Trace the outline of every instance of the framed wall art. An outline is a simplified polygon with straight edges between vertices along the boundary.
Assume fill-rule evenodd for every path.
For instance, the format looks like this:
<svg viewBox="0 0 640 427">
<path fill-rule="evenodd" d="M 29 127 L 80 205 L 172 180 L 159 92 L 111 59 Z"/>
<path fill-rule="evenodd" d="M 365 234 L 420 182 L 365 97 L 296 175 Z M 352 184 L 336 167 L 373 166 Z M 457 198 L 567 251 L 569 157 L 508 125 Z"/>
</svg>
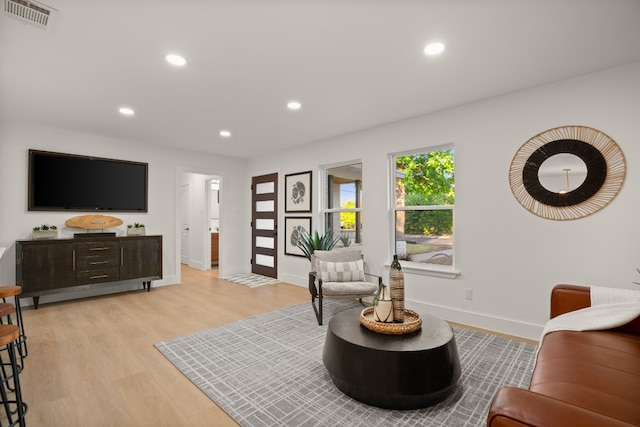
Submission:
<svg viewBox="0 0 640 427">
<path fill-rule="evenodd" d="M 285 175 L 285 213 L 294 213 L 298 212 L 303 213 L 310 213 L 312 210 L 312 206 L 311 202 L 312 198 L 312 172 L 310 171 Z"/>
<path fill-rule="evenodd" d="M 305 257 L 303 251 L 298 248 L 297 243 L 301 235 L 305 233 L 310 233 L 311 229 L 311 217 L 285 217 L 285 254 L 288 255 Z"/>
</svg>

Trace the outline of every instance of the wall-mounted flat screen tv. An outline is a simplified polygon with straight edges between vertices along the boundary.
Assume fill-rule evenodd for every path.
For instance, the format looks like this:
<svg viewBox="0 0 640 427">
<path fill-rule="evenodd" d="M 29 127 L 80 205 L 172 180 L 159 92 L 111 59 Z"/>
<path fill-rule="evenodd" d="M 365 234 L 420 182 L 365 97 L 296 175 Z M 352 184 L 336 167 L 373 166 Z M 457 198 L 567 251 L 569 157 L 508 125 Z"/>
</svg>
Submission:
<svg viewBox="0 0 640 427">
<path fill-rule="evenodd" d="M 144 163 L 43 151 L 29 150 L 28 183 L 28 211 L 108 211 L 131 212 L 148 212 L 148 164 Z"/>
</svg>

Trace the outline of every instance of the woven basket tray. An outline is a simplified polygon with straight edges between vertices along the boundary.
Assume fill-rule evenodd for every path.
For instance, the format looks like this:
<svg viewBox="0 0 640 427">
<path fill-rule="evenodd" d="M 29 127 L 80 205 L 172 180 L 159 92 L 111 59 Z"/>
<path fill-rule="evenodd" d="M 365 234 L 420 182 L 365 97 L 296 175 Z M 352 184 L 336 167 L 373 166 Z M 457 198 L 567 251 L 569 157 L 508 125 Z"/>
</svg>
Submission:
<svg viewBox="0 0 640 427">
<path fill-rule="evenodd" d="M 419 314 L 411 310 L 405 309 L 405 318 L 403 323 L 390 323 L 378 322 L 374 320 L 374 307 L 364 308 L 360 314 L 360 321 L 363 326 L 372 331 L 378 333 L 392 335 L 400 335 L 414 332 L 420 329 L 422 324 L 422 320 Z"/>
</svg>

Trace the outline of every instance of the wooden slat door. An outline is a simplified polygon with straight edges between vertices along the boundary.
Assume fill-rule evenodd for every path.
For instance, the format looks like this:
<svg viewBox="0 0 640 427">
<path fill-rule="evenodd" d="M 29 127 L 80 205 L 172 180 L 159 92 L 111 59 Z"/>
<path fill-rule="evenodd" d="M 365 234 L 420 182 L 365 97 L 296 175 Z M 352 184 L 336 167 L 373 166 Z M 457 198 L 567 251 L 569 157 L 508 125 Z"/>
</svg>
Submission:
<svg viewBox="0 0 640 427">
<path fill-rule="evenodd" d="M 277 207 L 278 193 L 278 173 L 254 177 L 252 179 L 252 272 L 258 274 L 270 277 L 277 278 L 277 263 L 278 241 L 277 235 L 278 221 L 278 211 Z"/>
</svg>

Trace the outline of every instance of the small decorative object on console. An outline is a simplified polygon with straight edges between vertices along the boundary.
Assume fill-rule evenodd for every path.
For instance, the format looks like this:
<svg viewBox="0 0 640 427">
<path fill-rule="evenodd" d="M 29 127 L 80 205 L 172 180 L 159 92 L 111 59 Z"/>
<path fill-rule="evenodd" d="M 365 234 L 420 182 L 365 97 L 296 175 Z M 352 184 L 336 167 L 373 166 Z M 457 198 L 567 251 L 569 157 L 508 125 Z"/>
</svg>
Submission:
<svg viewBox="0 0 640 427">
<path fill-rule="evenodd" d="M 135 223 L 133 225 L 129 224 L 127 227 L 127 235 L 145 235 L 145 224 Z"/>
<path fill-rule="evenodd" d="M 116 227 L 122 225 L 123 221 L 120 219 L 112 216 L 102 215 L 83 215 L 70 218 L 65 223 L 66 227 L 88 229 L 104 229 Z"/>
<path fill-rule="evenodd" d="M 34 227 L 32 231 L 32 237 L 34 240 L 43 239 L 54 239 L 58 237 L 58 233 L 56 225 L 52 225 L 42 224 L 44 225 Z"/>
</svg>

